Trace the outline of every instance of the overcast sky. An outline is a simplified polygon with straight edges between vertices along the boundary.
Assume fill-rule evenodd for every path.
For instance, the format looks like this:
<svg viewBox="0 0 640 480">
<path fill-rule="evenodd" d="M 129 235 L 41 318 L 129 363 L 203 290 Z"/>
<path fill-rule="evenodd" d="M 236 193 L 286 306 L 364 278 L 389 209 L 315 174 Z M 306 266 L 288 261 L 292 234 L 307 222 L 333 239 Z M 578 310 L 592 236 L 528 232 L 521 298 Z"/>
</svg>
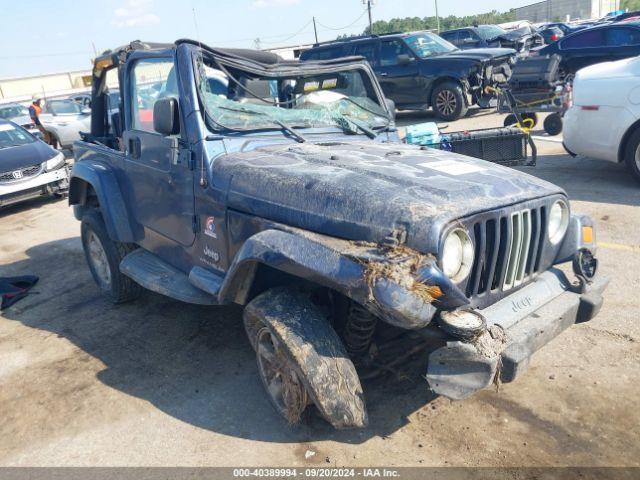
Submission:
<svg viewBox="0 0 640 480">
<path fill-rule="evenodd" d="M 263 48 L 309 42 L 313 41 L 312 15 L 317 17 L 320 40 L 330 40 L 342 33 L 360 33 L 368 22 L 362 0 L 94 0 L 88 1 L 66 0 L 0 0 L 2 33 L 0 41 L 0 78 L 4 78 L 89 68 L 94 45 L 99 52 L 138 39 L 163 42 L 185 37 L 196 38 L 193 10 L 195 10 L 200 39 L 205 43 L 213 46 L 254 47 L 254 38 L 260 38 Z M 373 20 L 412 16 L 432 16 L 435 11 L 433 0 L 376 0 L 373 10 Z M 494 0 L 490 2 L 474 0 L 439 0 L 440 15 L 467 15 L 484 12 L 494 9 L 501 11 L 531 3 L 533 0 Z"/>
</svg>

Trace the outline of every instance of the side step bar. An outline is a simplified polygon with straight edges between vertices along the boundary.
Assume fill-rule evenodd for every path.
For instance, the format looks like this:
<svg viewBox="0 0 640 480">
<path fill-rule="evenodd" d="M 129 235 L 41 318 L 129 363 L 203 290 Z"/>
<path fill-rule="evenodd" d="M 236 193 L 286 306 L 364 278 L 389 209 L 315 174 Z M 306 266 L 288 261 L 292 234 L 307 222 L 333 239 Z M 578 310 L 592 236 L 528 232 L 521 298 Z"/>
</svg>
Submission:
<svg viewBox="0 0 640 480">
<path fill-rule="evenodd" d="M 217 298 L 194 286 L 189 280 L 188 276 L 150 252 L 141 249 L 137 249 L 126 256 L 120 263 L 120 271 L 145 288 L 160 294 L 188 303 L 203 305 L 218 305 Z"/>
</svg>

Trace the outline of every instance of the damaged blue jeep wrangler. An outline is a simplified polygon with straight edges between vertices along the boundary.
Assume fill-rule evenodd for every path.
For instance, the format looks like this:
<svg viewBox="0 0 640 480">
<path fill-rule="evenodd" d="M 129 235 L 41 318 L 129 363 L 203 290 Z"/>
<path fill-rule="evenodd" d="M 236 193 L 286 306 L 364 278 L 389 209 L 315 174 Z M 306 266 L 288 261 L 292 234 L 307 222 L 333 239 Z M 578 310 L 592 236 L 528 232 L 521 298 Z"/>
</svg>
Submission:
<svg viewBox="0 0 640 480">
<path fill-rule="evenodd" d="M 245 306 L 243 320 L 248 339 L 256 353 L 259 376 L 276 411 L 293 424 L 313 408 L 336 428 L 363 427 L 368 420 L 361 380 L 381 374 L 418 354 L 425 360 L 427 385 L 437 394 L 460 400 L 498 381 L 511 382 L 525 370 L 532 354 L 574 323 L 592 320 L 600 308 L 607 280 L 597 274 L 595 231 L 591 218 L 571 213 L 567 195 L 558 187 L 515 170 L 447 152 L 400 144 L 394 124 L 394 106 L 385 98 L 367 62 L 357 58 L 298 63 L 265 52 L 214 49 L 186 39 L 170 44 L 133 43 L 104 54 L 94 61 L 92 127 L 76 145 L 69 200 L 81 225 L 81 238 L 89 267 L 98 286 L 115 302 L 133 301 L 145 288 L 184 302 L 210 306 L 236 303 Z M 122 99 L 118 109 L 109 108 L 107 95 L 118 83 Z"/>
</svg>

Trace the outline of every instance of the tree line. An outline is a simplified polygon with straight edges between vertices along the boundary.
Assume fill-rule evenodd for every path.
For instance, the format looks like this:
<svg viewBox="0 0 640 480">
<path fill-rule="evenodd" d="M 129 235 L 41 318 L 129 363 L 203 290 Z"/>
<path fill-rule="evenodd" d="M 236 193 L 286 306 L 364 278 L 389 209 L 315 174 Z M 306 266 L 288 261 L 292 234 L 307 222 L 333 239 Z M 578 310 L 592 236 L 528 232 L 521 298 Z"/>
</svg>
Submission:
<svg viewBox="0 0 640 480">
<path fill-rule="evenodd" d="M 395 18 L 387 21 L 381 20 L 374 22 L 372 26 L 374 34 L 381 34 L 395 32 L 401 32 L 425 30 L 436 30 L 438 25 L 435 15 L 426 17 L 417 17 Z M 459 17 L 452 15 L 440 18 L 440 30 L 444 31 L 452 29 L 470 26 L 477 24 L 497 24 L 515 21 L 515 15 L 514 11 L 500 12 L 494 10 L 490 12 L 476 15 Z M 371 33 L 368 26 L 361 34 L 366 35 Z M 345 35 L 337 38 L 345 38 L 350 35 Z"/>
</svg>

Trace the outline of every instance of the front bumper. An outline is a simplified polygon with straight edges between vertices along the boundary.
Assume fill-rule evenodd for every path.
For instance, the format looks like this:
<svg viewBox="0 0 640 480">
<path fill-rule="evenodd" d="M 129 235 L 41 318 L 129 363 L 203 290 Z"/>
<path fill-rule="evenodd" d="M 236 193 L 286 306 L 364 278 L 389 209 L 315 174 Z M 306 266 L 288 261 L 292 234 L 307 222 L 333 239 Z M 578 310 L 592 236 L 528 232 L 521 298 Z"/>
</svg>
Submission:
<svg viewBox="0 0 640 480">
<path fill-rule="evenodd" d="M 55 171 L 41 173 L 41 174 L 23 181 L 18 181 L 4 184 L 0 184 L 0 206 L 4 206 L 50 193 L 54 193 L 68 189 L 69 171 L 68 167 L 65 165 Z"/>
<path fill-rule="evenodd" d="M 499 341 L 488 337 L 474 343 L 466 343 L 459 341 L 450 341 L 430 354 L 426 378 L 430 387 L 435 393 L 456 400 L 464 399 L 498 380 L 505 383 L 513 381 L 527 369 L 531 356 L 572 324 L 589 321 L 598 313 L 603 301 L 602 294 L 609 281 L 606 277 L 596 276 L 591 284 L 581 293 L 560 270 L 552 269 L 541 274 L 530 284 L 507 297 L 479 312 L 486 318 L 489 327 L 498 326 L 505 336 Z"/>
</svg>

